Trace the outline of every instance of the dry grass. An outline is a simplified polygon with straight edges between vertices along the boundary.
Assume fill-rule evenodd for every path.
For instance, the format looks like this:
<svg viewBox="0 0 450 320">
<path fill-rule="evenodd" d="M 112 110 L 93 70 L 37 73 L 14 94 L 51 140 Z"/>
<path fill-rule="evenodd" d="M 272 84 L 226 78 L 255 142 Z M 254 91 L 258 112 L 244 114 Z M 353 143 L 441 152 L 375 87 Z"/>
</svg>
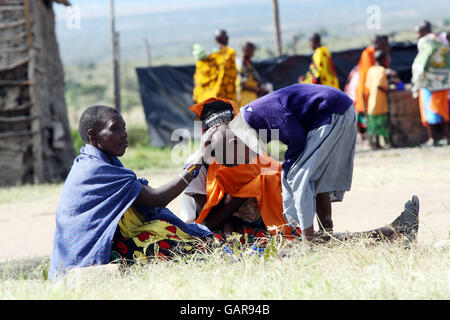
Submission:
<svg viewBox="0 0 450 320">
<path fill-rule="evenodd" d="M 367 240 L 361 240 L 344 244 L 335 242 L 305 250 L 299 242 L 292 243 L 288 246 L 277 243 L 278 247 L 267 257 L 261 257 L 243 252 L 239 260 L 234 259 L 219 249 L 207 255 L 202 254 L 184 258 L 179 262 L 154 261 L 147 265 L 137 265 L 120 272 L 105 272 L 99 277 L 90 277 L 87 273 L 78 277 L 55 282 L 43 280 L 42 273 L 44 262 L 35 262 L 35 275 L 33 279 L 23 280 L 18 273 L 4 272 L 0 284 L 0 296 L 4 299 L 169 299 L 173 300 L 186 299 L 203 300 L 220 299 L 224 300 L 247 299 L 253 300 L 278 299 L 450 299 L 450 253 L 448 248 L 436 249 L 424 247 L 414 247 L 408 250 L 398 244 L 374 243 Z"/>
</svg>

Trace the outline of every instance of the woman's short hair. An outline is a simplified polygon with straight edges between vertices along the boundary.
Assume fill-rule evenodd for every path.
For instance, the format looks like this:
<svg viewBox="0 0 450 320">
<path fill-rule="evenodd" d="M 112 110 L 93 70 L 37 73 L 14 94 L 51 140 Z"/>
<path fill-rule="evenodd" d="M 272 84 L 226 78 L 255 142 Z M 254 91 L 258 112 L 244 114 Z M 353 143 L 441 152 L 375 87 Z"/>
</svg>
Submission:
<svg viewBox="0 0 450 320">
<path fill-rule="evenodd" d="M 86 109 L 83 113 L 80 118 L 79 125 L 79 133 L 81 137 L 85 143 L 89 143 L 88 130 L 93 129 L 97 129 L 101 124 L 105 124 L 111 115 L 115 114 L 119 114 L 118 110 L 114 108 L 108 106 L 100 105 L 95 105 Z"/>
</svg>

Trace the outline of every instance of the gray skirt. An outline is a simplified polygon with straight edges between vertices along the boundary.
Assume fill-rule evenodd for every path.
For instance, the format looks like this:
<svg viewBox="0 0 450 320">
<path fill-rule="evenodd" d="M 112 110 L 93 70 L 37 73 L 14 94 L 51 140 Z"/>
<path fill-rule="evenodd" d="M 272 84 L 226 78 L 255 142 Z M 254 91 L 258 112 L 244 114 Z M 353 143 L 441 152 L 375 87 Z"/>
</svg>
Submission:
<svg viewBox="0 0 450 320">
<path fill-rule="evenodd" d="M 345 192 L 350 190 L 352 179 L 357 131 L 355 109 L 353 105 L 342 115 L 333 114 L 331 123 L 308 132 L 306 145 L 303 152 L 291 167 L 286 177 L 282 173 L 283 215 L 289 225 L 299 227 L 303 230 L 313 226 L 316 209 L 315 195 L 319 193 L 330 193 L 331 202 L 342 201 Z"/>
</svg>

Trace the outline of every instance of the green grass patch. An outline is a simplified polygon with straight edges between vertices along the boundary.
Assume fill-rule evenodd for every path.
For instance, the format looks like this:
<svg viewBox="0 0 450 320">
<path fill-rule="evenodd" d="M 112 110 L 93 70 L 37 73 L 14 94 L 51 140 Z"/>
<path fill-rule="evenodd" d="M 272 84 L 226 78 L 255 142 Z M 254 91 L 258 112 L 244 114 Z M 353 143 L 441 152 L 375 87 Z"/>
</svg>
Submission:
<svg viewBox="0 0 450 320">
<path fill-rule="evenodd" d="M 124 156 L 120 158 L 124 166 L 132 170 L 157 169 L 162 169 L 179 167 L 180 165 L 175 164 L 170 160 L 171 156 L 172 148 L 154 148 L 147 146 L 139 146 L 137 147 L 129 147 L 126 152 Z"/>
</svg>

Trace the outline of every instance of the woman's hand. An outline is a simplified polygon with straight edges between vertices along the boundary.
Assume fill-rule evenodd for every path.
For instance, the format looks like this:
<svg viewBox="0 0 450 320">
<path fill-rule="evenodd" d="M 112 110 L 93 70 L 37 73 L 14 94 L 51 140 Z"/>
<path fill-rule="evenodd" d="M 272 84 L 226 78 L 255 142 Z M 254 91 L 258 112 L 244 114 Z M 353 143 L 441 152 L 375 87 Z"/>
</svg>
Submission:
<svg viewBox="0 0 450 320">
<path fill-rule="evenodd" d="M 190 157 L 191 159 L 191 163 L 200 165 L 210 161 L 211 155 L 213 149 L 211 144 L 212 138 L 217 131 L 220 124 L 217 125 L 209 129 L 202 135 L 201 139 L 200 148 Z"/>
</svg>

